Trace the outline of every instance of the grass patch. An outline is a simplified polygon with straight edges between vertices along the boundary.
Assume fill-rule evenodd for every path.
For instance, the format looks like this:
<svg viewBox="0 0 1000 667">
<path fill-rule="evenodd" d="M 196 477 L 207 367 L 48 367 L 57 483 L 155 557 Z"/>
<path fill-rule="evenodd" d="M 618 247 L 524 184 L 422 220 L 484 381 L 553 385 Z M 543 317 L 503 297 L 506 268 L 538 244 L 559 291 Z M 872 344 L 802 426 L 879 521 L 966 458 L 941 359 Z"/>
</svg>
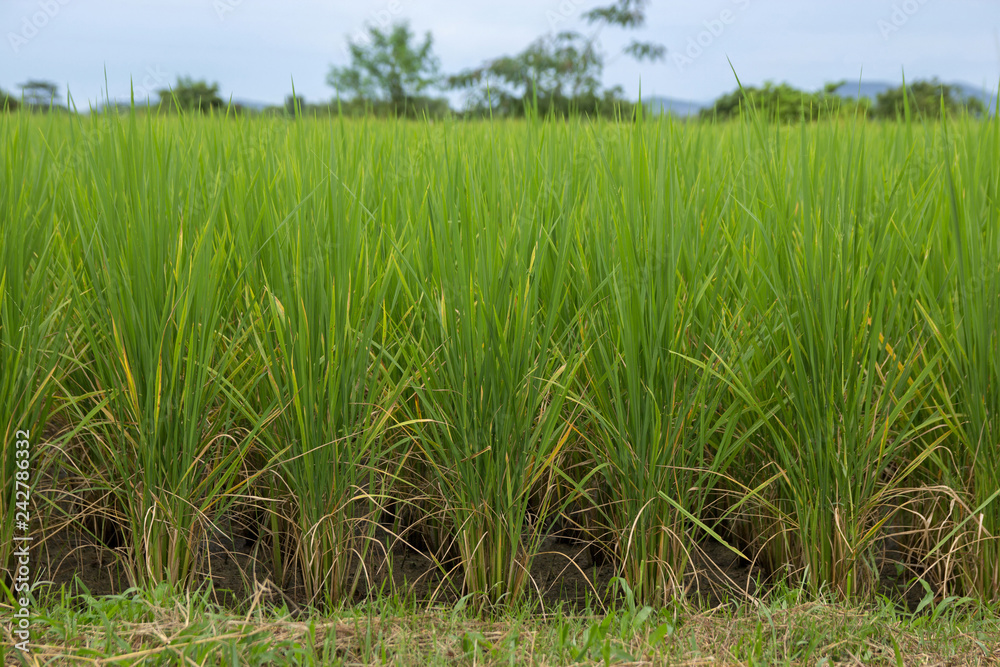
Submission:
<svg viewBox="0 0 1000 667">
<path fill-rule="evenodd" d="M 802 590 L 777 590 L 759 605 L 727 604 L 706 613 L 679 604 L 655 610 L 630 604 L 630 595 L 606 614 L 554 612 L 544 615 L 509 610 L 489 621 L 460 608 L 418 608 L 398 598 L 326 614 L 252 605 L 241 613 L 226 612 L 211 604 L 205 594 L 175 593 L 165 586 L 95 599 L 86 593 L 61 595 L 39 620 L 32 664 L 198 664 L 289 665 L 422 664 L 432 665 L 568 664 L 950 664 L 987 665 L 1000 663 L 998 610 L 969 602 L 951 606 L 933 602 L 914 615 L 888 604 L 848 605 L 816 598 Z"/>
</svg>

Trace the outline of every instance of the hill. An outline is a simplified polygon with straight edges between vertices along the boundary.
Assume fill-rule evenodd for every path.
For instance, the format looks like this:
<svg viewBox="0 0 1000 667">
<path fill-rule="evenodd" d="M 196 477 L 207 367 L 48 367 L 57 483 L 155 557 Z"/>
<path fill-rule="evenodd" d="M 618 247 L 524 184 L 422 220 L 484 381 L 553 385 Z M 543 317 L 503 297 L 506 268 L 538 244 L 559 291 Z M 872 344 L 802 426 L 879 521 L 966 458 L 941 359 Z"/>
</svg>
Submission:
<svg viewBox="0 0 1000 667">
<path fill-rule="evenodd" d="M 710 103 L 698 102 L 665 97 L 652 97 L 646 100 L 647 107 L 653 114 L 671 114 L 681 117 L 687 117 L 697 115 L 701 109 L 712 105 Z"/>
<path fill-rule="evenodd" d="M 859 82 L 849 82 L 837 88 L 835 92 L 840 96 L 854 98 L 867 98 L 875 102 L 879 94 L 896 87 L 902 84 L 882 81 L 863 81 Z M 994 112 L 996 107 L 996 91 L 974 86 L 966 83 L 954 82 L 949 84 L 959 89 L 963 97 L 980 99 L 986 108 Z"/>
</svg>

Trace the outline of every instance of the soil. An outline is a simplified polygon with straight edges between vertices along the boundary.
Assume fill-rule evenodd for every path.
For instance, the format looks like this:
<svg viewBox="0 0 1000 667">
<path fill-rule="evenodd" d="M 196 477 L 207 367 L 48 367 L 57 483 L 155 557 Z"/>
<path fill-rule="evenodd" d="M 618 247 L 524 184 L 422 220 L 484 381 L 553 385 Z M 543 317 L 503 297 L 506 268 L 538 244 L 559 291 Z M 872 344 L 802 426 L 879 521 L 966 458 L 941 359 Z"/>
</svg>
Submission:
<svg viewBox="0 0 1000 667">
<path fill-rule="evenodd" d="M 211 582 L 216 601 L 229 609 L 243 609 L 262 602 L 285 603 L 292 609 L 303 607 L 308 602 L 294 583 L 282 589 L 275 585 L 260 541 L 246 531 L 235 531 L 211 544 L 197 585 Z M 573 610 L 596 609 L 609 602 L 609 585 L 616 569 L 589 546 L 567 540 L 549 539 L 530 567 L 531 585 L 544 611 L 560 606 Z M 33 549 L 33 558 L 40 566 L 39 579 L 52 582 L 56 590 L 77 580 L 94 596 L 121 593 L 130 585 L 123 563 L 126 555 L 119 536 L 104 534 L 104 543 L 70 527 L 48 537 Z M 717 541 L 707 540 L 692 550 L 692 571 L 685 582 L 692 598 L 701 606 L 710 607 L 767 592 L 769 575 L 758 565 L 745 560 Z M 458 575 L 446 577 L 450 566 L 438 563 L 429 554 L 392 538 L 383 530 L 380 541 L 389 552 L 389 567 L 370 569 L 374 580 L 367 590 L 378 591 L 390 576 L 396 591 L 408 591 L 408 597 L 421 602 L 451 603 L 459 599 Z M 879 591 L 912 610 L 923 597 L 923 589 L 907 582 L 913 577 L 899 573 L 889 551 L 883 565 Z M 358 594 L 359 601 L 368 596 L 365 590 Z"/>
<path fill-rule="evenodd" d="M 70 590 L 77 580 L 92 596 L 120 594 L 129 588 L 129 578 L 123 565 L 127 556 L 124 538 L 111 522 L 93 522 L 93 513 L 83 511 L 77 495 L 56 492 L 50 500 L 65 520 L 32 546 L 32 559 L 36 581 L 50 581 L 56 591 L 65 584 Z M 220 531 L 211 538 L 196 586 L 210 583 L 217 602 L 230 609 L 243 609 L 260 602 L 285 603 L 294 610 L 309 602 L 296 582 L 282 588 L 277 585 L 266 555 L 266 540 L 260 540 L 262 514 L 251 512 L 251 516 L 231 517 L 216 524 Z M 583 532 L 564 525 L 563 531 L 547 540 L 531 565 L 529 585 L 545 611 L 561 605 L 578 611 L 595 610 L 610 602 L 615 566 L 602 551 L 581 539 Z M 368 566 L 373 578 L 369 586 L 358 594 L 359 601 L 384 588 L 390 576 L 395 590 L 418 602 L 452 603 L 460 599 L 460 576 L 454 563 L 433 558 L 435 536 L 409 530 L 404 540 L 392 536 L 387 526 L 380 526 L 377 539 L 389 556 L 386 567 Z M 691 571 L 684 582 L 692 600 L 707 608 L 767 593 L 776 578 L 761 565 L 742 558 L 725 545 L 711 538 L 692 545 Z M 878 592 L 911 611 L 919 605 L 926 592 L 916 581 L 922 573 L 916 565 L 904 565 L 906 555 L 887 539 L 881 560 Z M 66 473 L 58 473 L 55 479 L 46 478 L 44 488 L 65 490 L 71 485 Z M 403 512 L 396 516 L 397 508 L 385 508 L 396 524 L 407 521 Z M 55 424 L 46 428 L 49 438 L 55 433 Z M 729 537 L 737 545 L 741 538 L 734 534 Z"/>
</svg>

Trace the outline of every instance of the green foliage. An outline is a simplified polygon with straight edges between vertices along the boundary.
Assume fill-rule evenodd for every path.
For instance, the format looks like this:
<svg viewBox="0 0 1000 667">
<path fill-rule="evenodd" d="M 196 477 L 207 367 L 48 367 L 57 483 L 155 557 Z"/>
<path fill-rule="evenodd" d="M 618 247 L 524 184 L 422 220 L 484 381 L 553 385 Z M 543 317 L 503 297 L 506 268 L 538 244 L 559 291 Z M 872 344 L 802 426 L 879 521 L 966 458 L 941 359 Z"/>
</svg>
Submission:
<svg viewBox="0 0 1000 667">
<path fill-rule="evenodd" d="M 160 107 L 169 111 L 209 113 L 223 108 L 225 104 L 224 100 L 219 96 L 219 83 L 208 84 L 204 79 L 196 81 L 189 77 L 179 77 L 174 87 L 156 90 L 160 100 Z"/>
<path fill-rule="evenodd" d="M 727 283 L 718 279 L 718 266 L 728 257 L 721 226 L 703 227 L 695 210 L 714 220 L 724 216 L 728 205 L 719 190 L 701 190 L 686 180 L 684 162 L 667 158 L 668 135 L 636 126 L 631 136 L 623 137 L 625 154 L 634 156 L 621 162 L 621 171 L 597 173 L 595 186 L 622 193 L 622 198 L 601 215 L 606 223 L 589 231 L 592 240 L 581 258 L 581 270 L 588 280 L 584 289 L 594 302 L 583 317 L 587 393 L 580 399 L 590 405 L 588 431 L 593 460 L 606 464 L 599 469 L 605 495 L 594 527 L 613 536 L 610 547 L 625 579 L 645 604 L 661 604 L 683 595 L 698 524 L 689 518 L 701 516 L 712 492 L 740 447 L 732 427 L 738 407 L 725 400 L 722 384 L 690 359 L 705 360 L 711 352 L 722 354 L 726 345 L 716 325 L 727 316 L 718 308 L 727 301 Z M 648 225 L 647 220 L 672 220 L 671 225 Z"/>
<path fill-rule="evenodd" d="M 70 293 L 65 282 L 54 277 L 65 270 L 64 224 L 60 223 L 53 199 L 53 165 L 33 160 L 24 148 L 28 143 L 29 126 L 26 117 L 1 115 L 0 131 L 7 154 L 0 162 L 0 255 L 0 390 L 0 434 L 3 444 L 0 454 L 0 477 L 4 485 L 0 501 L 0 579 L 8 583 L 15 570 L 9 556 L 18 545 L 13 542 L 16 511 L 26 512 L 30 525 L 39 525 L 35 507 L 26 503 L 18 507 L 15 501 L 23 501 L 25 490 L 34 493 L 39 471 L 50 463 L 46 458 L 44 426 L 54 412 L 54 394 L 67 369 L 74 364 L 68 353 L 71 335 L 65 309 Z M 15 489 L 15 475 L 23 485 Z M 16 440 L 25 443 L 15 448 Z"/>
<path fill-rule="evenodd" d="M 601 91 L 601 79 L 604 62 L 593 41 L 575 32 L 562 32 L 557 35 L 540 38 L 517 55 L 502 57 L 449 77 L 448 86 L 454 89 L 467 91 L 467 112 L 473 115 L 521 116 L 537 106 L 538 114 L 565 116 L 573 114 L 593 114 L 613 118 L 616 114 L 631 115 L 633 106 L 623 99 L 620 87 Z"/>
<path fill-rule="evenodd" d="M 776 85 L 772 82 L 766 82 L 763 87 L 742 87 L 717 99 L 713 106 L 700 112 L 700 118 L 725 120 L 747 116 L 752 108 L 765 119 L 785 123 L 797 122 L 803 119 L 810 121 L 867 112 L 867 103 L 863 100 L 859 102 L 834 95 L 832 91 L 836 89 L 836 84 L 827 85 L 822 92 L 811 93 L 799 90 L 786 83 Z"/>
<path fill-rule="evenodd" d="M 594 37 L 586 38 L 575 31 L 541 37 L 517 55 L 495 58 L 478 67 L 447 77 L 448 88 L 468 91 L 466 112 L 472 116 L 494 115 L 524 116 L 530 108 L 543 115 L 566 116 L 580 114 L 610 117 L 634 115 L 634 105 L 624 100 L 620 87 L 601 90 L 604 56 L 597 50 Z M 367 113 L 377 115 L 440 116 L 448 112 L 447 102 L 427 98 L 421 93 L 439 83 L 439 62 L 432 52 L 432 37 L 428 32 L 422 44 L 412 44 L 414 37 L 407 23 L 398 23 L 387 32 L 372 26 L 366 39 L 349 44 L 351 65 L 332 68 L 327 79 L 329 85 L 346 97 L 348 114 Z M 620 0 L 616 5 L 592 9 L 583 16 L 589 23 L 633 29 L 644 25 L 646 0 Z M 661 45 L 633 40 L 623 52 L 639 60 L 661 60 L 666 50 Z"/>
<path fill-rule="evenodd" d="M 233 501 L 232 493 L 241 488 L 241 465 L 258 426 L 247 418 L 246 395 L 256 380 L 237 375 L 248 330 L 226 283 L 233 256 L 217 237 L 220 220 L 210 213 L 219 205 L 213 183 L 173 169 L 171 158 L 197 163 L 202 133 L 158 134 L 157 116 L 97 116 L 76 131 L 100 131 L 85 147 L 94 163 L 119 168 L 81 168 L 66 177 L 81 180 L 70 186 L 87 200 L 64 214 L 75 251 L 67 278 L 74 294 L 87 371 L 71 376 L 74 421 L 81 427 L 79 451 L 66 463 L 105 493 L 104 518 L 115 521 L 133 558 L 124 563 L 131 583 L 188 585 L 200 567 L 208 527 Z M 168 227 L 153 221 L 172 220 Z"/>
<path fill-rule="evenodd" d="M 953 114 L 964 111 L 974 116 L 982 116 L 985 112 L 985 107 L 980 99 L 974 98 L 965 98 L 958 87 L 941 83 L 936 78 L 930 81 L 922 80 L 892 89 L 878 95 L 873 111 L 875 117 L 896 120 L 904 117 L 904 89 L 911 115 L 926 118 L 939 118 L 943 108 L 946 113 Z"/>
<path fill-rule="evenodd" d="M 40 495 L 70 494 L 120 532 L 119 548 L 104 550 L 137 582 L 191 584 L 203 574 L 211 523 L 250 504 L 259 507 L 258 546 L 272 580 L 334 604 L 383 584 L 394 594 L 408 589 L 383 577 L 392 540 L 375 526 L 389 499 L 403 505 L 447 547 L 437 552 L 441 590 L 465 595 L 477 613 L 547 596 L 530 567 L 558 528 L 571 520 L 627 583 L 640 610 L 687 596 L 693 554 L 709 536 L 721 536 L 810 594 L 871 599 L 884 543 L 893 538 L 943 595 L 1000 599 L 1000 459 L 996 455 L 1000 406 L 1000 238 L 1000 120 L 962 117 L 939 124 L 836 122 L 790 127 L 749 111 L 745 122 L 676 124 L 671 119 L 625 123 L 584 120 L 475 123 L 265 118 L 96 114 L 88 116 L 0 115 L 0 217 L 6 224 L 0 309 L 0 411 L 9 429 L 74 434 L 39 445 Z M 88 518 L 53 500 L 76 531 Z M 77 482 L 53 482 L 57 460 Z M 9 458 L 0 471 L 11 489 Z"/>
<path fill-rule="evenodd" d="M 389 118 L 403 116 L 409 118 L 443 118 L 452 114 L 447 99 L 422 96 L 407 99 L 404 106 L 400 107 L 389 101 L 355 99 L 343 101 L 335 101 L 330 104 L 311 107 L 317 114 L 332 115 L 343 115 L 349 117 L 360 117 L 369 116 L 379 118 Z"/>
<path fill-rule="evenodd" d="M 404 108 L 400 109 L 390 102 L 364 100 L 360 99 L 340 100 L 318 103 L 309 103 L 302 97 L 296 98 L 298 103 L 289 96 L 283 106 L 270 106 L 262 112 L 266 115 L 292 117 L 297 112 L 304 117 L 338 117 L 357 118 L 362 117 L 385 118 L 403 117 L 417 119 L 427 118 L 438 119 L 453 115 L 446 98 L 419 97 L 408 100 Z"/>
<path fill-rule="evenodd" d="M 340 95 L 372 105 L 386 105 L 396 113 L 404 113 L 438 82 L 439 61 L 433 53 L 433 39 L 429 31 L 421 44 L 414 43 L 415 36 L 406 22 L 393 24 L 391 30 L 384 31 L 374 26 L 370 28 L 367 40 L 349 43 L 351 65 L 331 68 L 326 81 Z"/>
<path fill-rule="evenodd" d="M 57 106 L 56 99 L 58 95 L 58 86 L 52 82 L 39 80 L 30 80 L 20 86 L 23 97 L 23 105 L 37 111 L 46 111 Z"/>
<path fill-rule="evenodd" d="M 649 0 L 618 0 L 613 4 L 594 8 L 584 13 L 583 18 L 590 24 L 613 26 L 629 29 L 638 29 L 644 26 L 646 21 L 645 9 L 648 4 Z M 645 60 L 653 61 L 662 60 L 666 53 L 666 48 L 660 44 L 653 42 L 647 42 L 632 39 L 622 52 L 640 61 Z"/>
<path fill-rule="evenodd" d="M 828 586 L 843 598 L 871 593 L 878 580 L 874 554 L 878 547 L 876 527 L 891 521 L 913 473 L 933 451 L 931 433 L 942 426 L 938 414 L 924 415 L 933 376 L 928 366 L 906 357 L 913 345 L 910 314 L 916 311 L 918 267 L 910 267 L 888 211 L 894 211 L 902 230 L 918 225 L 889 198 L 880 206 L 865 197 L 869 160 L 867 147 L 857 133 L 835 125 L 812 141 L 801 140 L 794 148 L 772 136 L 776 131 L 757 118 L 753 128 L 761 155 L 750 181 L 760 186 L 769 205 L 749 204 L 753 225 L 744 229 L 743 246 L 756 237 L 755 250 L 745 249 L 738 264 L 743 284 L 754 285 L 744 310 L 748 323 L 757 322 L 759 329 L 742 338 L 737 365 L 728 376 L 747 404 L 747 428 L 759 421 L 765 430 L 753 439 L 753 475 L 740 481 L 748 487 L 769 486 L 757 501 L 781 520 L 775 524 L 757 523 L 758 540 L 769 560 L 796 570 L 813 593 Z M 901 358 L 886 358 L 887 340 Z M 926 445 L 917 452 L 908 446 L 916 440 Z M 882 196 L 891 197 L 891 182 Z"/>
<path fill-rule="evenodd" d="M 568 203 L 549 191 L 537 203 L 539 215 L 523 216 L 517 191 L 544 178 L 542 164 L 556 165 L 565 127 L 542 127 L 533 141 L 522 134 L 518 151 L 493 152 L 482 134 L 471 138 L 452 164 L 427 163 L 420 173 L 407 176 L 427 189 L 427 214 L 410 227 L 418 255 L 404 254 L 404 264 L 412 268 L 406 280 L 419 305 L 411 351 L 416 366 L 409 420 L 415 423 L 414 440 L 422 459 L 427 463 L 446 536 L 461 559 L 461 585 L 477 610 L 494 609 L 501 604 L 515 604 L 531 591 L 530 568 L 545 535 L 546 522 L 530 519 L 533 491 L 554 475 L 553 464 L 568 436 L 564 407 L 579 359 L 560 322 L 567 291 L 574 225 L 559 222 Z M 546 519 L 556 510 L 546 490 L 536 513 Z M 501 173 L 517 179 L 512 185 Z"/>
<path fill-rule="evenodd" d="M 571 609 L 547 609 L 544 615 L 507 612 L 487 621 L 444 607 L 416 611 L 388 600 L 327 612 L 261 604 L 244 613 L 227 612 L 213 603 L 211 591 L 183 592 L 160 587 L 104 597 L 60 591 L 46 600 L 33 631 L 32 655 L 41 663 L 97 661 L 133 665 L 218 664 L 279 667 L 363 664 L 404 664 L 447 667 L 457 663 L 496 667 L 513 664 L 576 665 L 717 663 L 721 664 L 818 665 L 863 661 L 867 664 L 988 663 L 995 654 L 1000 618 L 996 609 L 949 598 L 936 603 L 930 595 L 920 613 L 912 614 L 885 601 L 848 606 L 780 591 L 753 601 L 733 602 L 707 612 L 678 605 L 659 611 L 634 603 L 625 587 L 624 601 L 602 613 L 579 613 Z"/>
<path fill-rule="evenodd" d="M 942 403 L 952 437 L 947 444 L 958 466 L 946 470 L 950 485 L 968 490 L 959 525 L 949 531 L 939 530 L 935 538 L 934 563 L 956 550 L 968 552 L 960 573 L 964 588 L 990 599 L 1000 598 L 1000 511 L 1000 391 L 996 390 L 1000 376 L 1000 257 L 1000 211 L 995 204 L 1000 193 L 1000 180 L 992 169 L 985 169 L 980 160 L 994 160 L 1000 152 L 1000 132 L 995 121 L 966 136 L 946 135 L 941 150 L 956 160 L 947 159 L 942 186 L 947 195 L 936 201 L 931 215 L 944 222 L 932 241 L 942 262 L 927 269 L 935 272 L 935 282 L 948 286 L 936 294 L 924 290 L 920 301 L 921 313 L 933 333 L 933 349 L 940 350 L 941 360 L 934 370 L 939 376 L 935 398 Z M 941 518 L 951 510 L 939 506 L 934 514 Z M 975 155 L 986 150 L 990 157 Z M 941 275 L 947 265 L 949 276 Z"/>
<path fill-rule="evenodd" d="M 289 116 L 295 116 L 304 112 L 307 108 L 306 100 L 303 96 L 293 95 L 289 95 L 285 98 L 284 109 L 285 114 Z"/>
<path fill-rule="evenodd" d="M 0 88 L 0 111 L 15 111 L 20 107 L 20 103 L 18 99 L 12 96 L 7 92 Z"/>
<path fill-rule="evenodd" d="M 235 234 L 242 239 L 263 238 L 267 244 L 242 246 L 241 256 L 259 257 L 260 283 L 246 285 L 246 312 L 254 314 L 253 347 L 259 353 L 267 383 L 256 396 L 255 413 L 262 414 L 282 405 L 265 437 L 264 451 L 276 464 L 276 483 L 266 494 L 283 508 L 280 522 L 275 514 L 274 548 L 287 556 L 274 558 L 275 575 L 283 584 L 300 575 L 308 600 L 340 604 L 368 586 L 371 573 L 365 571 L 378 507 L 385 502 L 383 490 L 395 451 L 384 440 L 394 403 L 406 380 L 389 374 L 394 362 L 382 339 L 393 324 L 385 320 L 383 309 L 392 307 L 399 287 L 383 269 L 382 244 L 369 220 L 359 213 L 358 203 L 334 182 L 322 183 L 304 197 L 291 173 L 262 199 L 251 204 L 265 207 L 253 221 L 243 219 Z M 300 140 L 311 134 L 298 126 L 280 154 L 294 153 L 318 174 L 324 162 Z M 291 211 L 287 217 L 267 214 L 274 210 Z M 261 151 L 257 156 L 262 162 L 275 159 Z"/>
</svg>

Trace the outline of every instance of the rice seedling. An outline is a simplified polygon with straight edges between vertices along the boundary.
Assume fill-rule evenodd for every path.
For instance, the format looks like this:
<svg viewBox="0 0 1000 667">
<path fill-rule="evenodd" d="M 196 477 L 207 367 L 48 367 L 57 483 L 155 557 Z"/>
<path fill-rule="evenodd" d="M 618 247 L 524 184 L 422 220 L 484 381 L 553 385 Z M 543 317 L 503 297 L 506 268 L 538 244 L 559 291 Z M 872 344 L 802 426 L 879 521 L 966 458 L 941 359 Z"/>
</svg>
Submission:
<svg viewBox="0 0 1000 667">
<path fill-rule="evenodd" d="M 518 138 L 518 147 L 526 152 L 525 159 L 482 151 L 455 153 L 446 145 L 444 150 L 452 159 L 430 169 L 425 213 L 414 224 L 413 236 L 427 241 L 411 246 L 421 254 L 410 261 L 412 291 L 420 296 L 420 311 L 413 342 L 419 365 L 414 372 L 415 401 L 411 407 L 415 438 L 442 502 L 443 519 L 460 559 L 462 591 L 472 596 L 479 610 L 516 602 L 531 586 L 529 568 L 547 528 L 545 521 L 553 509 L 545 499 L 529 518 L 529 503 L 534 487 L 547 478 L 571 431 L 563 409 L 576 364 L 571 343 L 557 327 L 566 290 L 572 230 L 555 192 L 532 192 L 508 179 L 531 184 L 533 179 L 551 178 L 557 193 L 559 181 L 549 170 L 556 170 L 559 162 L 543 148 L 548 128 L 535 127 Z"/>
<path fill-rule="evenodd" d="M 0 576 L 5 586 L 11 584 L 11 558 L 15 525 L 22 520 L 33 529 L 38 525 L 34 516 L 41 504 L 27 502 L 25 492 L 33 489 L 40 478 L 47 422 L 53 411 L 54 394 L 65 366 L 61 358 L 69 340 L 67 312 L 68 308 L 62 239 L 52 194 L 54 183 L 52 163 L 44 159 L 30 137 L 31 126 L 26 119 L 1 115 L 0 136 L 4 136 L 6 150 L 0 165 L 0 218 L 3 222 L 0 237 L 0 369 L 0 421 L 3 437 L 0 449 Z M 23 448 L 15 445 L 18 440 L 26 443 Z"/>
<path fill-rule="evenodd" d="M 875 591 L 890 541 L 932 570 L 933 584 L 988 600 L 998 597 L 998 352 L 1000 129 L 997 119 L 886 123 L 844 119 L 802 127 L 770 125 L 757 117 L 722 125 L 641 118 L 630 124 L 603 121 L 445 122 L 94 114 L 89 117 L 0 116 L 0 287 L 0 418 L 8 444 L 18 428 L 63 433 L 39 460 L 43 480 L 62 455 L 104 522 L 73 516 L 79 530 L 114 544 L 133 584 L 197 582 L 213 528 L 254 505 L 270 576 L 310 602 L 339 604 L 376 591 L 395 543 L 424 528 L 446 586 L 480 613 L 523 603 L 542 591 L 532 566 L 569 510 L 642 605 L 661 605 L 690 591 L 699 548 L 724 536 L 814 593 L 827 589 L 846 599 Z M 13 460 L 5 448 L 2 473 L 9 490 Z M 11 512 L 4 511 L 1 538 L 9 546 Z"/>
<path fill-rule="evenodd" d="M 730 213 L 725 189 L 705 188 L 710 177 L 687 174 L 683 163 L 671 160 L 674 142 L 686 142 L 673 127 L 660 124 L 649 134 L 644 128 L 635 129 L 624 143 L 609 149 L 601 190 L 621 190 L 621 198 L 600 201 L 603 221 L 585 247 L 584 271 L 595 303 L 585 311 L 586 379 L 581 400 L 589 405 L 592 418 L 592 458 L 599 464 L 606 497 L 599 514 L 612 537 L 610 546 L 623 574 L 642 602 L 662 604 L 685 593 L 690 563 L 703 530 L 712 530 L 702 522 L 710 494 L 739 450 L 741 440 L 734 436 L 737 405 L 727 399 L 724 385 L 697 363 L 724 353 L 718 324 L 726 283 L 724 279 L 727 256 L 723 226 Z"/>
<path fill-rule="evenodd" d="M 894 183 L 884 183 L 878 206 L 868 193 L 866 145 L 857 128 L 835 126 L 800 138 L 797 162 L 792 135 L 776 133 L 766 138 L 767 128 L 758 123 L 752 129 L 759 137 L 765 171 L 753 204 L 745 205 L 757 251 L 747 254 L 740 279 L 750 286 L 755 327 L 736 346 L 745 350 L 734 379 L 752 412 L 766 418 L 766 433 L 749 459 L 769 466 L 776 489 L 773 494 L 758 494 L 772 520 L 764 525 L 763 545 L 772 561 L 805 580 L 814 592 L 828 586 L 844 597 L 871 592 L 878 579 L 874 553 L 909 476 L 934 450 L 930 445 L 910 460 L 902 455 L 935 426 L 935 418 L 921 418 L 932 362 L 923 368 L 888 358 L 894 344 L 902 350 L 909 334 L 905 324 L 914 306 L 914 297 L 892 223 Z"/>
<path fill-rule="evenodd" d="M 273 187 L 261 198 L 267 242 L 259 249 L 261 285 L 247 285 L 247 306 L 254 315 L 254 346 L 279 413 L 268 431 L 268 448 L 278 476 L 268 495 L 280 505 L 272 511 L 274 562 L 280 581 L 289 579 L 288 564 L 294 564 L 308 599 L 340 604 L 371 584 L 386 555 L 384 546 L 375 546 L 375 526 L 390 483 L 393 448 L 388 429 L 403 382 L 392 383 L 396 327 L 386 319 L 399 292 L 393 290 L 380 251 L 379 231 L 359 195 L 337 179 L 335 147 L 321 159 L 310 154 L 312 145 L 297 143 L 295 134 L 288 138 L 291 150 L 301 146 L 300 161 L 304 173 L 321 176 L 317 186 L 307 191 L 300 171 L 282 172 L 277 164 L 266 164 Z"/>
<path fill-rule="evenodd" d="M 133 115 L 123 118 L 112 115 L 78 122 L 107 124 L 107 133 L 91 149 L 69 185 L 77 195 L 69 214 L 74 230 L 73 283 L 86 351 L 76 390 L 97 396 L 96 415 L 84 403 L 78 407 L 87 460 L 74 463 L 95 489 L 111 498 L 107 511 L 125 548 L 125 563 L 131 583 L 190 584 L 202 557 L 207 525 L 225 510 L 238 490 L 241 460 L 254 434 L 236 429 L 233 417 L 245 414 L 241 390 L 227 381 L 238 364 L 246 326 L 220 288 L 219 277 L 225 275 L 230 258 L 228 245 L 216 235 L 215 202 L 202 202 L 203 217 L 195 220 L 196 200 L 207 195 L 197 170 L 179 168 L 207 158 L 197 132 L 167 134 L 152 117 L 141 119 Z"/>
</svg>

